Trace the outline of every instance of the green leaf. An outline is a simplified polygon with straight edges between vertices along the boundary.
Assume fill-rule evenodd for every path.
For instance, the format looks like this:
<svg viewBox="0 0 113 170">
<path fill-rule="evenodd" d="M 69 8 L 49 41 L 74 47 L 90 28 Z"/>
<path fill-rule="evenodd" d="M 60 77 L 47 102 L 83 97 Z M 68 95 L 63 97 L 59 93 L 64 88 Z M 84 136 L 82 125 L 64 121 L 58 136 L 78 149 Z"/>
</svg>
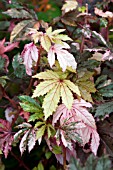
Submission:
<svg viewBox="0 0 113 170">
<path fill-rule="evenodd" d="M 98 158 L 91 154 L 86 161 L 85 165 L 83 166 L 81 166 L 79 160 L 78 160 L 73 157 L 71 158 L 69 166 L 69 170 L 111 170 L 111 162 L 108 157 L 108 156 L 105 155 L 100 157 L 101 158 Z"/>
<path fill-rule="evenodd" d="M 38 139 L 42 137 L 43 136 L 46 129 L 46 125 L 44 125 L 40 127 L 36 132 L 36 139 Z"/>
<path fill-rule="evenodd" d="M 38 103 L 39 102 L 37 102 L 29 96 L 23 95 L 24 96 L 19 96 L 19 98 L 22 102 L 23 100 L 23 103 L 20 102 L 20 106 L 22 107 L 24 111 L 36 113 L 38 113 L 42 112 L 42 109 Z"/>
<path fill-rule="evenodd" d="M 39 103 L 34 100 L 34 99 L 29 96 L 25 95 L 21 95 L 23 96 L 19 96 L 19 99 L 23 102 L 31 103 L 32 104 L 38 107 L 40 107 Z"/>
<path fill-rule="evenodd" d="M 43 112 L 40 112 L 36 113 L 30 116 L 28 122 L 33 121 L 34 122 L 36 120 L 43 118 L 44 115 Z"/>
<path fill-rule="evenodd" d="M 45 155 L 46 159 L 48 159 L 52 156 L 52 152 L 46 152 Z"/>
<path fill-rule="evenodd" d="M 41 111 L 42 110 L 38 107 L 32 104 L 28 103 L 21 103 L 20 101 L 20 106 L 22 107 L 24 111 L 29 112 L 36 113 Z"/>
<path fill-rule="evenodd" d="M 96 108 L 96 112 L 95 117 L 99 117 L 102 116 L 102 117 L 106 115 L 107 114 L 109 114 L 113 112 L 113 101 L 111 102 L 107 102 L 103 104 L 102 104 Z"/>
<path fill-rule="evenodd" d="M 111 168 L 110 169 L 111 165 L 111 162 L 108 157 L 109 156 L 104 156 L 100 157 L 100 158 L 97 163 L 95 170 L 110 170 Z"/>
<path fill-rule="evenodd" d="M 55 145 L 53 148 L 52 152 L 55 154 L 62 154 L 62 150 L 61 146 L 59 146 Z"/>
<path fill-rule="evenodd" d="M 45 125 L 45 122 L 38 121 L 35 125 L 35 129 L 36 128 L 42 125 Z"/>
<path fill-rule="evenodd" d="M 84 100 L 91 102 L 93 102 L 91 94 L 84 88 L 80 86 L 79 88 L 81 93 L 81 97 L 82 96 Z"/>
<path fill-rule="evenodd" d="M 86 72 L 83 76 L 78 79 L 77 78 L 76 84 L 78 85 L 81 95 L 83 99 L 89 101 L 89 102 L 93 102 L 91 95 L 91 93 L 95 93 L 96 91 L 95 85 L 92 81 L 88 80 L 90 79 L 91 76 L 92 78 L 93 72 Z"/>
<path fill-rule="evenodd" d="M 69 166 L 69 170 L 86 170 L 84 169 L 80 166 L 80 162 L 76 159 L 73 157 L 72 156 L 70 162 Z"/>
<path fill-rule="evenodd" d="M 0 72 L 3 71 L 4 71 L 4 70 L 6 59 L 1 57 L 0 55 Z"/>
<path fill-rule="evenodd" d="M 40 161 L 37 168 L 39 168 L 36 170 L 44 170 L 44 167 L 42 163 Z"/>
<path fill-rule="evenodd" d="M 51 6 L 51 9 L 47 10 L 46 12 L 42 12 L 42 11 L 37 13 L 39 20 L 44 20 L 46 22 L 51 22 L 52 20 L 53 19 L 59 16 L 61 16 L 61 11 L 59 7 L 56 3 L 56 1 L 50 0 L 49 2 Z"/>
<path fill-rule="evenodd" d="M 95 85 L 99 85 L 99 84 L 107 79 L 107 75 L 102 75 L 98 77 L 95 83 Z"/>
<path fill-rule="evenodd" d="M 5 81 L 10 79 L 6 76 L 1 76 L 0 79 L 0 83 L 2 86 L 3 87 L 6 85 L 7 81 Z"/>
<path fill-rule="evenodd" d="M 13 59 L 12 64 L 14 70 L 14 74 L 17 76 L 15 77 L 22 78 L 26 76 L 26 72 L 24 64 L 22 64 L 22 59 L 20 55 L 21 54 L 16 54 Z M 21 71 L 20 72 L 20 70 L 21 70 Z"/>
<path fill-rule="evenodd" d="M 60 84 L 56 85 L 54 89 L 53 89 L 45 96 L 44 101 L 42 106 L 44 109 L 45 121 L 51 114 L 52 116 L 53 111 L 55 111 L 59 100 L 60 98 L 60 85 L 58 85 Z"/>
<path fill-rule="evenodd" d="M 52 136 L 53 137 L 56 133 L 55 129 L 54 128 L 50 123 L 49 125 L 48 123 L 47 128 L 48 139 Z"/>
</svg>

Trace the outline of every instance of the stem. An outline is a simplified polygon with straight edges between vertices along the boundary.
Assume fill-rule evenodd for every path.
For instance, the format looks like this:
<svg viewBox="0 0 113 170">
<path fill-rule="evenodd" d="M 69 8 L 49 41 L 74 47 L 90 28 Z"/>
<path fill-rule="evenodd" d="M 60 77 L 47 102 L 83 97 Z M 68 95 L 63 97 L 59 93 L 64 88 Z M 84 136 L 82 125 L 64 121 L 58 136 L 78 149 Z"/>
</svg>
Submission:
<svg viewBox="0 0 113 170">
<path fill-rule="evenodd" d="M 20 166 L 23 166 L 26 170 L 30 170 L 27 166 L 26 164 L 25 166 L 25 164 L 22 159 L 21 159 L 11 151 L 11 155 L 19 162 Z"/>
<path fill-rule="evenodd" d="M 66 149 L 64 145 L 63 146 L 63 169 L 66 170 L 67 169 L 66 162 Z"/>
<path fill-rule="evenodd" d="M 83 34 L 82 39 L 82 41 L 80 47 L 80 53 L 83 53 L 85 40 L 85 36 Z M 88 15 L 88 4 L 86 4 L 86 12 Z M 84 24 L 87 24 L 87 17 L 86 15 Z"/>
<path fill-rule="evenodd" d="M 26 95 L 29 95 L 31 93 L 31 89 L 33 85 L 34 81 L 34 78 L 31 78 L 29 85 L 26 91 Z M 36 66 L 34 70 L 34 76 L 37 72 L 40 61 L 41 55 L 42 47 L 40 47 L 39 54 L 39 55 Z"/>
<path fill-rule="evenodd" d="M 82 41 L 80 47 L 80 53 L 83 53 L 84 46 L 85 40 L 84 34 L 82 37 Z"/>
</svg>

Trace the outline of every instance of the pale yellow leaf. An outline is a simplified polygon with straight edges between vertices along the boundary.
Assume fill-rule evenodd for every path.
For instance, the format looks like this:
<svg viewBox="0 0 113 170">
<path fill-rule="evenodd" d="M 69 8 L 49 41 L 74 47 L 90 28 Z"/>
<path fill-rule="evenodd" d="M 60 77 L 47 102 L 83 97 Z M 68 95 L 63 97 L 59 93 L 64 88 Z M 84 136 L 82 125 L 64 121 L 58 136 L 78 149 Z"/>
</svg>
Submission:
<svg viewBox="0 0 113 170">
<path fill-rule="evenodd" d="M 102 61 L 103 54 L 98 52 L 96 52 L 92 55 L 94 56 L 92 57 L 88 60 L 93 59 L 98 61 Z"/>
<path fill-rule="evenodd" d="M 45 97 L 44 99 L 43 106 L 42 106 L 44 109 L 45 120 L 51 115 L 53 115 L 51 114 L 55 111 L 60 98 L 60 87 L 59 82 L 55 87 L 55 88 L 50 91 Z"/>
<path fill-rule="evenodd" d="M 46 127 L 46 125 L 41 126 L 37 131 L 36 134 L 36 139 L 37 139 L 41 138 L 44 134 Z"/>
<path fill-rule="evenodd" d="M 66 13 L 73 10 L 77 8 L 78 4 L 76 0 L 68 0 L 64 1 L 67 2 L 63 5 L 62 10 Z"/>
<path fill-rule="evenodd" d="M 46 32 L 48 35 L 52 33 L 52 27 L 50 27 L 46 29 Z"/>
<path fill-rule="evenodd" d="M 57 73 L 50 70 L 47 70 L 47 71 L 39 73 L 32 77 L 35 78 L 47 80 L 55 79 L 53 80 L 59 79 L 59 75 Z"/>
<path fill-rule="evenodd" d="M 51 46 L 51 42 L 50 38 L 46 35 L 42 36 L 41 37 L 41 44 L 44 49 L 48 52 Z"/>
<path fill-rule="evenodd" d="M 56 29 L 58 30 L 54 30 L 52 33 L 53 36 L 54 34 L 54 36 L 60 33 L 65 31 L 65 29 Z"/>
<path fill-rule="evenodd" d="M 50 80 L 48 81 L 41 82 L 39 85 L 38 84 L 35 90 L 34 91 L 32 98 L 37 97 L 39 97 L 41 94 L 42 96 L 47 93 L 52 89 L 54 88 L 57 82 L 55 81 L 57 80 Z"/>
<path fill-rule="evenodd" d="M 69 88 L 71 90 L 78 95 L 81 96 L 78 86 L 74 84 L 74 83 L 69 80 L 64 80 L 64 82 Z"/>
<path fill-rule="evenodd" d="M 68 41 L 68 40 L 72 41 L 73 40 L 69 37 L 67 36 L 69 35 L 62 34 L 58 34 L 60 35 L 55 35 L 54 37 L 55 39 L 59 39 L 64 41 Z"/>
<path fill-rule="evenodd" d="M 66 85 L 67 84 L 63 83 L 61 85 L 61 93 L 62 101 L 68 109 L 71 109 L 73 102 L 74 99 L 73 98 L 72 92 L 70 90 Z"/>
</svg>

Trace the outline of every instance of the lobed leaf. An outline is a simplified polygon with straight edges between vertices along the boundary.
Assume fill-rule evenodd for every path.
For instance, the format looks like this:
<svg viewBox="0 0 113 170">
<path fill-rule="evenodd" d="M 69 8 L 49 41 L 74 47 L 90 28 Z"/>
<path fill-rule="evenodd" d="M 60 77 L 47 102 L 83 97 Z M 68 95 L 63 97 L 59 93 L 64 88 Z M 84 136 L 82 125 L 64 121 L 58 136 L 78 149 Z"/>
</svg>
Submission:
<svg viewBox="0 0 113 170">
<path fill-rule="evenodd" d="M 32 23 L 32 20 L 25 20 L 20 22 L 14 27 L 14 28 L 12 32 L 11 33 L 10 38 L 10 42 L 13 42 L 14 39 L 27 27 L 27 24 L 28 26 L 31 21 Z"/>
<path fill-rule="evenodd" d="M 40 83 L 36 88 L 33 93 L 33 97 L 32 95 L 33 98 L 38 97 L 41 95 L 43 96 L 43 95 L 47 93 L 57 85 L 57 84 L 56 80 L 48 80 L 50 81 L 45 81 Z"/>
<path fill-rule="evenodd" d="M 19 147 L 21 154 L 21 156 L 26 149 L 27 144 L 27 140 L 30 130 L 29 130 L 27 131 L 26 132 L 22 138 L 20 143 Z"/>
<path fill-rule="evenodd" d="M 36 132 L 36 139 L 38 139 L 42 137 L 43 136 L 46 129 L 46 125 L 44 125 L 40 127 Z"/>
<path fill-rule="evenodd" d="M 13 18 L 21 18 L 24 19 L 22 18 L 28 19 L 32 19 L 33 17 L 29 12 L 23 9 L 22 9 L 10 8 L 12 9 L 8 9 L 7 11 L 1 13 L 6 14 Z"/>
<path fill-rule="evenodd" d="M 51 42 L 49 37 L 46 35 L 44 36 L 42 36 L 41 39 L 41 46 L 48 52 L 51 46 Z"/>
<path fill-rule="evenodd" d="M 57 73 L 50 70 L 47 70 L 47 71 L 39 73 L 32 77 L 35 78 L 47 80 L 55 79 L 55 80 L 59 79 L 59 75 Z"/>
<path fill-rule="evenodd" d="M 34 147 L 36 142 L 36 135 L 34 129 L 32 129 L 29 134 L 28 139 L 27 137 L 28 142 L 27 146 L 28 144 L 28 149 L 29 153 Z"/>
<path fill-rule="evenodd" d="M 81 96 L 78 86 L 74 84 L 74 83 L 69 80 L 64 80 L 64 82 L 69 88 L 69 89 L 78 95 Z"/>
<path fill-rule="evenodd" d="M 96 112 L 95 117 L 99 117 L 104 116 L 107 114 L 109 114 L 113 112 L 113 101 L 109 102 L 107 102 L 103 104 L 102 104 L 96 108 Z"/>
<path fill-rule="evenodd" d="M 45 121 L 51 114 L 52 116 L 53 110 L 54 112 L 56 108 L 60 98 L 60 88 L 59 84 L 57 84 L 54 89 L 53 89 L 45 96 L 44 101 L 42 106 L 44 109 Z"/>
<path fill-rule="evenodd" d="M 67 88 L 66 84 L 62 83 L 61 88 L 61 93 L 62 101 L 68 109 L 71 109 L 73 102 L 73 97 L 72 93 L 68 87 Z"/>
</svg>

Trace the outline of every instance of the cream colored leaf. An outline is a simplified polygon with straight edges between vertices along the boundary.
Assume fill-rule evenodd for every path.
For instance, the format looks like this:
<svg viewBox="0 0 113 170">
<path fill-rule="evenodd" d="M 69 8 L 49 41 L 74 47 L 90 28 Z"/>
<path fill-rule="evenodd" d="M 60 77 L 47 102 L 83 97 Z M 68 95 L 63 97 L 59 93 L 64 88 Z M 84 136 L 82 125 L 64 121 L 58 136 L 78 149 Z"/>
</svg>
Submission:
<svg viewBox="0 0 113 170">
<path fill-rule="evenodd" d="M 50 70 L 47 70 L 47 71 L 39 73 L 32 77 L 35 78 L 47 80 L 51 80 L 52 79 L 56 80 L 59 79 L 59 75 L 57 73 Z"/>
<path fill-rule="evenodd" d="M 69 80 L 64 80 L 65 84 L 69 87 L 69 89 L 78 95 L 81 96 L 78 86 L 74 84 L 74 83 Z"/>
<path fill-rule="evenodd" d="M 60 87 L 59 82 L 55 87 L 55 88 L 50 91 L 45 97 L 44 99 L 43 106 L 42 106 L 44 109 L 45 120 L 51 115 L 53 115 L 51 114 L 55 111 L 60 98 Z"/>
<path fill-rule="evenodd" d="M 26 28 L 26 26 L 33 20 L 26 20 L 19 22 L 14 28 L 12 32 L 11 31 L 10 42 L 12 42 L 15 38 L 16 37 L 17 37 L 22 30 Z"/>
<path fill-rule="evenodd" d="M 46 35 L 45 35 L 41 37 L 41 44 L 44 49 L 48 52 L 51 46 L 51 42 L 50 38 Z"/>
<path fill-rule="evenodd" d="M 46 127 L 46 125 L 41 126 L 37 131 L 36 134 L 36 139 L 40 139 L 44 134 Z"/>
<path fill-rule="evenodd" d="M 35 89 L 32 97 L 34 98 L 35 97 L 39 97 L 41 94 L 42 96 L 47 93 L 52 89 L 54 88 L 57 82 L 55 81 L 57 80 L 51 80 L 42 82 L 38 85 L 37 85 L 36 89 Z"/>
<path fill-rule="evenodd" d="M 102 61 L 103 54 L 98 52 L 96 52 L 92 55 L 94 56 L 89 59 L 93 59 L 98 61 Z"/>
<path fill-rule="evenodd" d="M 73 97 L 72 93 L 68 87 L 67 87 L 65 83 L 62 83 L 61 88 L 61 93 L 62 101 L 68 109 L 71 109 L 73 102 Z"/>
<path fill-rule="evenodd" d="M 65 29 L 56 29 L 58 30 L 54 30 L 52 33 L 52 35 L 56 35 L 60 33 L 65 31 Z"/>
<path fill-rule="evenodd" d="M 73 40 L 69 37 L 67 37 L 69 36 L 64 34 L 60 34 L 53 37 L 56 39 L 59 39 L 64 41 L 68 41 L 68 40 L 72 41 Z"/>
<path fill-rule="evenodd" d="M 52 27 L 48 27 L 50 28 L 47 28 L 46 32 L 48 35 L 52 33 Z"/>
<path fill-rule="evenodd" d="M 73 10 L 77 8 L 78 4 L 76 0 L 68 0 L 64 1 L 67 2 L 63 5 L 62 10 L 66 13 Z"/>
</svg>

